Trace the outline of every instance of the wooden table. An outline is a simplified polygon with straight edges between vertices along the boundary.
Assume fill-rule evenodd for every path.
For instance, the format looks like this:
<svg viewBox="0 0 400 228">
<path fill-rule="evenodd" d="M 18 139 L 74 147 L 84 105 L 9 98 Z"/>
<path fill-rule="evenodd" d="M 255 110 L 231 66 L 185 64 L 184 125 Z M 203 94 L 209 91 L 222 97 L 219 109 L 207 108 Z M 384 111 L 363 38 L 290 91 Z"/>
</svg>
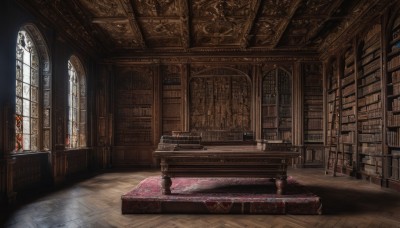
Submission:
<svg viewBox="0 0 400 228">
<path fill-rule="evenodd" d="M 284 194 L 287 181 L 287 165 L 290 159 L 300 156 L 299 152 L 287 151 L 263 151 L 259 150 L 254 146 L 216 146 L 201 150 L 169 151 L 155 151 L 153 155 L 160 160 L 162 176 L 162 190 L 163 194 L 171 194 L 170 188 L 172 184 L 171 177 L 251 177 L 274 178 L 277 189 L 277 194 Z"/>
</svg>

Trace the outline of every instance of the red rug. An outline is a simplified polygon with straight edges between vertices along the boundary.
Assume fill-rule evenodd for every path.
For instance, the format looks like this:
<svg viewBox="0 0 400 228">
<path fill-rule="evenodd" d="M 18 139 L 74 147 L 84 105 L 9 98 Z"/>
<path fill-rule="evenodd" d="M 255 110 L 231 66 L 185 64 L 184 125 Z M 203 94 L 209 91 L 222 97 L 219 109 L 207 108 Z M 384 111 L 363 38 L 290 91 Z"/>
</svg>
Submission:
<svg viewBox="0 0 400 228">
<path fill-rule="evenodd" d="M 202 213 L 261 214 L 321 214 L 322 203 L 320 198 L 300 185 L 291 178 L 288 178 L 287 190 L 285 195 L 275 195 L 275 184 L 271 179 L 265 178 L 172 178 L 171 195 L 161 195 L 161 176 L 155 176 L 147 178 L 140 183 L 133 190 L 121 196 L 122 202 L 122 214 L 137 213 Z"/>
</svg>

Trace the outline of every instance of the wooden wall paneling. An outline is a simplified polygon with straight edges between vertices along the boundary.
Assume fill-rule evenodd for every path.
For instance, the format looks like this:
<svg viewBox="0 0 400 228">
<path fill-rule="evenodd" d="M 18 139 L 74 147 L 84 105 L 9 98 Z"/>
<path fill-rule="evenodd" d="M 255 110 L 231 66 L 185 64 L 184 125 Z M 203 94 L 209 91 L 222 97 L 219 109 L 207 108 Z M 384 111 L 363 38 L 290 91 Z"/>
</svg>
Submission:
<svg viewBox="0 0 400 228">
<path fill-rule="evenodd" d="M 90 149 L 78 149 L 74 150 L 71 150 L 67 151 L 66 156 L 66 161 L 67 165 L 66 169 L 66 173 L 65 175 L 69 177 L 73 177 L 78 176 L 88 171 L 88 157 L 91 151 Z"/>
<path fill-rule="evenodd" d="M 49 153 L 45 152 L 43 153 L 39 153 L 19 155 L 14 156 L 16 159 L 13 178 L 14 190 L 18 192 L 25 191 L 34 188 L 39 188 L 44 186 L 44 185 L 48 186 L 50 181 L 50 169 L 48 161 L 49 157 Z"/>
</svg>

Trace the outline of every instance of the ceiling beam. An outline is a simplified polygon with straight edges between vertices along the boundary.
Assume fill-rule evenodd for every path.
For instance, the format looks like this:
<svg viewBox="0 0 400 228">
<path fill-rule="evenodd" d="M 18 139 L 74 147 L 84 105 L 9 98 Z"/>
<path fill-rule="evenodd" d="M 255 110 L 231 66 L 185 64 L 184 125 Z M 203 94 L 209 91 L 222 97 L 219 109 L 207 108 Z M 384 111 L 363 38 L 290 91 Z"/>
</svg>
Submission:
<svg viewBox="0 0 400 228">
<path fill-rule="evenodd" d="M 290 23 L 296 12 L 299 8 L 303 2 L 303 0 L 297 0 L 293 5 L 290 12 L 289 13 L 284 19 L 286 19 L 282 24 L 280 29 L 277 30 L 277 33 L 274 38 L 273 44 L 273 48 L 277 48 L 276 47 L 282 38 L 284 33 L 287 29 Z"/>
<path fill-rule="evenodd" d="M 128 0 L 119 0 L 119 1 L 124 7 L 125 11 L 127 15 L 127 18 L 129 21 L 130 26 L 136 36 L 137 37 L 135 37 L 140 45 L 140 47 L 144 49 L 147 48 L 143 34 L 137 22 L 137 20 L 134 12 L 133 9 L 132 3 Z"/>
<path fill-rule="evenodd" d="M 191 46 L 190 26 L 190 11 L 189 6 L 187 0 L 180 0 L 180 7 L 181 13 L 180 11 L 181 29 L 181 33 L 182 45 L 185 50 L 189 49 Z"/>
<path fill-rule="evenodd" d="M 241 47 L 245 49 L 249 46 L 250 34 L 251 31 L 254 26 L 254 24 L 256 20 L 257 15 L 260 10 L 261 6 L 261 0 L 255 0 L 257 1 L 253 1 L 253 5 L 251 6 L 251 10 L 249 16 L 249 18 L 243 30 L 244 31 L 241 38 L 240 43 L 241 41 Z"/>
<path fill-rule="evenodd" d="M 100 24 L 103 23 L 121 23 L 128 22 L 128 18 L 126 17 L 93 17 L 92 19 L 92 23 Z"/>
</svg>

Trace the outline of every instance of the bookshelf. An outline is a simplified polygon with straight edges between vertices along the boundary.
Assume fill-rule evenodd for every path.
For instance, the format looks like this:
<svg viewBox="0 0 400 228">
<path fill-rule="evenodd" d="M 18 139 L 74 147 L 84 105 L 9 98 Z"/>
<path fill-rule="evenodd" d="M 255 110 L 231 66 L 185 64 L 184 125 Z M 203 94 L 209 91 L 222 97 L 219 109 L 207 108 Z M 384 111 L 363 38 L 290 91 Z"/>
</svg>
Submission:
<svg viewBox="0 0 400 228">
<path fill-rule="evenodd" d="M 181 120 L 181 107 L 182 99 L 180 71 L 180 67 L 175 65 L 171 65 L 169 66 L 163 66 L 162 68 L 164 73 L 162 83 L 162 135 L 171 135 L 173 131 L 182 131 Z"/>
<path fill-rule="evenodd" d="M 262 138 L 268 140 L 282 140 L 285 142 L 292 142 L 292 134 L 291 130 L 292 126 L 292 109 L 291 111 L 292 103 L 292 89 L 291 74 L 285 70 L 277 68 L 264 75 L 262 85 Z"/>
<path fill-rule="evenodd" d="M 315 166 L 322 167 L 324 158 L 323 155 L 323 85 L 322 64 L 318 63 L 305 63 L 303 66 L 303 91 L 304 131 L 304 167 Z"/>
<path fill-rule="evenodd" d="M 386 135 L 388 150 L 389 159 L 388 160 L 388 179 L 399 181 L 400 179 L 400 162 L 400 93 L 400 15 L 394 21 L 388 43 L 387 66 L 387 126 L 387 135 Z"/>
<path fill-rule="evenodd" d="M 339 129 L 339 96 L 338 67 L 338 63 L 336 59 L 332 59 L 328 64 L 327 75 L 327 131 L 326 138 L 327 154 L 326 169 L 332 169 L 334 165 L 333 165 L 337 150 Z"/>
<path fill-rule="evenodd" d="M 358 169 L 361 174 L 371 177 L 377 177 L 382 175 L 382 160 L 380 159 L 382 154 L 382 117 L 382 92 L 381 61 L 381 43 L 380 39 L 381 33 L 381 24 L 374 24 L 364 36 L 364 40 L 361 41 L 358 48 L 358 79 L 357 97 L 358 129 Z"/>
<path fill-rule="evenodd" d="M 120 76 L 116 77 L 116 83 L 117 87 L 115 99 L 116 113 L 116 117 L 119 121 L 116 127 L 116 133 L 115 142 L 117 146 L 144 145 L 151 145 L 153 138 L 152 128 L 153 110 L 153 78 L 151 74 L 146 74 L 142 71 L 138 71 L 127 69 L 122 69 Z"/>
<path fill-rule="evenodd" d="M 356 161 L 356 148 L 355 139 L 357 127 L 356 116 L 356 99 L 355 66 L 355 53 L 353 47 L 349 47 L 345 52 L 343 58 L 343 69 L 340 80 L 341 95 L 340 110 L 340 129 L 339 146 L 340 156 L 337 164 L 348 170 L 352 170 L 353 163 Z"/>
</svg>

